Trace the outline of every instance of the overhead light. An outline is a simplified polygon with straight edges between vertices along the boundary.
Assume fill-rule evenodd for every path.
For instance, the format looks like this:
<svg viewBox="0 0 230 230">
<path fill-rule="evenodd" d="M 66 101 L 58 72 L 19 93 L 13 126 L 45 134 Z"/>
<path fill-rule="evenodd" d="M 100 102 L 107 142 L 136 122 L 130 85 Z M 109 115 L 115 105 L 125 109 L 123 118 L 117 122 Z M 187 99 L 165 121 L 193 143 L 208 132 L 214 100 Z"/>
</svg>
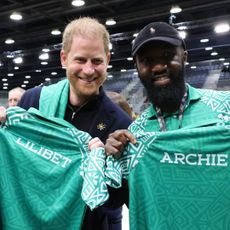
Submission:
<svg viewBox="0 0 230 230">
<path fill-rule="evenodd" d="M 22 83 L 21 87 L 24 88 L 27 86 L 23 84 Z"/>
<path fill-rule="evenodd" d="M 51 72 L 51 76 L 52 74 L 53 76 L 58 74 L 56 73 L 58 72 Z"/>
<path fill-rule="evenodd" d="M 108 65 L 107 68 L 110 69 L 112 68 L 112 65 Z"/>
<path fill-rule="evenodd" d="M 211 53 L 211 56 L 215 56 L 219 54 L 218 53 L 214 51 L 214 52 Z"/>
<path fill-rule="evenodd" d="M 6 56 L 6 57 L 11 59 L 15 57 L 13 53 L 8 53 Z"/>
<path fill-rule="evenodd" d="M 107 25 L 112 26 L 110 25 L 115 25 L 116 23 L 117 22 L 113 19 L 109 19 L 104 23 Z"/>
<path fill-rule="evenodd" d="M 214 49 L 211 47 L 206 47 L 205 50 L 208 51 Z"/>
<path fill-rule="evenodd" d="M 138 33 L 135 33 L 134 32 L 133 37 L 137 37 Z"/>
<path fill-rule="evenodd" d="M 225 62 L 224 64 L 223 62 L 223 65 L 228 66 L 229 64 L 229 62 Z"/>
<path fill-rule="evenodd" d="M 178 6 L 173 6 L 170 11 L 171 14 L 174 14 L 179 13 L 183 10 Z"/>
<path fill-rule="evenodd" d="M 192 69 L 196 69 L 198 67 L 194 66 L 189 67 Z"/>
<path fill-rule="evenodd" d="M 122 72 L 126 72 L 128 70 L 124 69 L 119 70 Z"/>
<path fill-rule="evenodd" d="M 181 30 L 186 30 L 187 28 L 187 26 L 180 26 L 176 29 Z"/>
<path fill-rule="evenodd" d="M 49 63 L 47 62 L 41 62 L 41 65 L 47 65 Z"/>
<path fill-rule="evenodd" d="M 11 77 L 15 75 L 13 73 L 9 73 L 8 72 L 7 76 Z"/>
<path fill-rule="evenodd" d="M 202 43 L 206 43 L 209 42 L 209 39 L 205 38 L 206 39 L 200 39 L 201 44 Z"/>
<path fill-rule="evenodd" d="M 14 69 L 17 70 L 20 68 L 17 66 L 15 66 Z"/>
<path fill-rule="evenodd" d="M 30 75 L 26 75 L 25 77 L 26 79 L 30 79 L 32 77 Z"/>
<path fill-rule="evenodd" d="M 12 44 L 16 42 L 13 40 L 13 39 L 9 38 L 5 40 L 5 44 Z"/>
<path fill-rule="evenodd" d="M 60 35 L 61 33 L 61 31 L 57 29 L 55 29 L 51 31 L 51 34 L 57 36 L 55 35 Z"/>
<path fill-rule="evenodd" d="M 225 58 L 219 58 L 219 61 L 225 61 Z"/>
<path fill-rule="evenodd" d="M 216 33 L 221 33 L 228 32 L 230 29 L 230 27 L 228 23 L 223 23 L 216 25 L 214 30 L 215 30 Z"/>
<path fill-rule="evenodd" d="M 21 64 L 23 62 L 23 58 L 21 57 L 17 57 L 13 59 L 13 62 L 16 64 Z"/>
<path fill-rule="evenodd" d="M 134 59 L 132 57 L 128 57 L 127 59 L 128 61 L 132 61 Z"/>
<path fill-rule="evenodd" d="M 8 86 L 8 83 L 3 83 L 3 86 Z"/>
<path fill-rule="evenodd" d="M 9 88 L 6 86 L 4 86 L 3 89 L 6 90 Z"/>
<path fill-rule="evenodd" d="M 81 0 L 73 0 L 72 3 L 73 6 L 79 7 L 84 5 L 85 3 L 85 1 Z"/>
<path fill-rule="evenodd" d="M 43 72 L 39 69 L 36 69 L 35 72 Z"/>
<path fill-rule="evenodd" d="M 52 79 L 49 78 L 45 78 L 45 81 L 50 81 Z"/>
<path fill-rule="evenodd" d="M 29 83 L 29 81 L 25 81 L 22 83 L 27 84 Z"/>
<path fill-rule="evenodd" d="M 5 78 L 3 78 L 2 81 L 4 82 L 9 81 Z"/>
<path fill-rule="evenodd" d="M 188 34 L 184 31 L 179 31 L 179 34 L 182 39 L 185 39 L 187 35 Z"/>
<path fill-rule="evenodd" d="M 113 46 L 112 43 L 109 43 L 109 50 L 112 50 Z"/>
<path fill-rule="evenodd" d="M 22 20 L 22 15 L 21 14 L 17 12 L 13 12 L 10 16 L 10 19 L 18 21 L 18 20 Z"/>
<path fill-rule="evenodd" d="M 107 78 L 111 79 L 112 77 L 113 79 L 113 75 L 108 75 Z"/>
<path fill-rule="evenodd" d="M 48 48 L 44 48 L 43 47 L 42 52 L 49 52 L 51 50 Z"/>
<path fill-rule="evenodd" d="M 39 55 L 39 59 L 41 60 L 45 60 L 49 59 L 49 54 L 47 53 L 43 53 Z"/>
</svg>

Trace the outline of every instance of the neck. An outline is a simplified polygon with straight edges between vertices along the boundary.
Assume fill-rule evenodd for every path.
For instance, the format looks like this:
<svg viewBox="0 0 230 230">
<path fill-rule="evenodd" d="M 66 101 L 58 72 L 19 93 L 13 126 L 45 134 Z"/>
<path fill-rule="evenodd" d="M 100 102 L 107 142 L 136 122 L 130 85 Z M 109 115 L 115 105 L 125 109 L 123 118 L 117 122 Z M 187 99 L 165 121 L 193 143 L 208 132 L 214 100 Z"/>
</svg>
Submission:
<svg viewBox="0 0 230 230">
<path fill-rule="evenodd" d="M 69 100 L 70 104 L 74 106 L 78 106 L 79 107 L 83 105 L 89 101 L 89 98 L 84 96 L 80 96 L 77 94 L 71 91 L 70 90 Z"/>
</svg>

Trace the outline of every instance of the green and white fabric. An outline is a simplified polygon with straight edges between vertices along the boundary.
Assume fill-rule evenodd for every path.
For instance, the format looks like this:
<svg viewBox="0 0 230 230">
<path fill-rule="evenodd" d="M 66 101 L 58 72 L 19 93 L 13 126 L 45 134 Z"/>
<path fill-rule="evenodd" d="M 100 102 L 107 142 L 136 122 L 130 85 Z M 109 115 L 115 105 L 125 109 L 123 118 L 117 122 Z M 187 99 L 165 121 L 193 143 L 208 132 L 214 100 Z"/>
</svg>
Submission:
<svg viewBox="0 0 230 230">
<path fill-rule="evenodd" d="M 44 116 L 61 118 L 64 119 L 67 103 L 68 105 L 69 91 L 69 83 L 68 79 L 64 79 L 64 80 L 58 82 L 58 83 L 47 86 L 43 86 L 42 88 L 40 97 L 39 102 L 39 110 Z"/>
<path fill-rule="evenodd" d="M 110 162 L 110 167 L 115 169 L 122 177 L 127 178 L 129 184 L 130 198 L 129 202 L 130 224 L 130 230 L 182 230 L 189 229 L 226 230 L 230 229 L 230 162 L 229 158 L 230 154 L 230 92 L 218 92 L 210 90 L 197 90 L 189 86 L 189 103 L 184 113 L 181 129 L 177 129 L 178 122 L 176 118 L 176 114 L 172 116 L 165 115 L 165 119 L 167 126 L 167 132 L 159 132 L 159 125 L 155 116 L 155 111 L 152 106 L 146 110 L 128 129 L 136 136 L 138 141 L 136 145 L 130 144 L 127 147 L 122 157 L 118 161 L 111 157 L 106 160 Z"/>
<path fill-rule="evenodd" d="M 49 119 L 44 117 L 36 109 L 30 109 L 29 112 L 17 107 L 12 107 L 7 110 L 7 120 L 4 126 L 0 130 L 0 191 L 1 229 L 7 230 L 22 229 L 30 230 L 35 229 L 53 229 L 57 230 L 80 229 L 84 215 L 86 202 L 92 209 L 104 203 L 108 198 L 107 186 L 106 186 L 103 167 L 105 158 L 103 149 L 98 148 L 89 153 L 88 148 L 88 143 L 91 138 L 87 133 L 78 130 L 70 124 L 62 119 L 55 118 Z"/>
</svg>

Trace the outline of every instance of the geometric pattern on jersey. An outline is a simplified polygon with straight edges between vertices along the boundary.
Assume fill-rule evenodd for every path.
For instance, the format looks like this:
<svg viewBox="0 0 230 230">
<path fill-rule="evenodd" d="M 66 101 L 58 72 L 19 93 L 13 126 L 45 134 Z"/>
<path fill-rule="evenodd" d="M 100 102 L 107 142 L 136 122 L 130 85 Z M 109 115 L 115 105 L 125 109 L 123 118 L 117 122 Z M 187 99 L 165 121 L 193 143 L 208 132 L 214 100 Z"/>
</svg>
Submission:
<svg viewBox="0 0 230 230">
<path fill-rule="evenodd" d="M 217 112 L 218 113 L 223 114 L 230 115 L 230 102 L 229 91 L 221 91 L 207 90 L 203 90 L 199 89 L 198 91 L 202 92 L 203 94 L 201 101 L 212 108 L 212 110 Z"/>
<path fill-rule="evenodd" d="M 174 131 L 170 131 L 159 134 L 157 138 L 149 139 L 147 143 L 139 137 L 138 142 L 146 146 L 142 152 L 143 157 L 135 167 L 130 169 L 128 179 L 130 194 L 129 206 L 130 214 L 130 229 L 134 230 L 176 229 L 224 229 L 226 230 L 230 228 L 230 217 L 229 213 L 230 205 L 230 186 L 229 182 L 230 174 L 229 162 L 230 148 L 230 132 L 223 126 L 217 126 L 213 127 L 205 127 Z M 123 166 L 125 163 L 125 159 L 121 160 Z M 135 154 L 141 154 L 139 151 Z M 151 145 L 147 144 L 151 141 Z"/>
<path fill-rule="evenodd" d="M 95 209 L 97 207 L 102 205 L 108 200 L 109 196 L 107 185 L 109 184 L 110 186 L 115 187 L 116 181 L 120 178 L 120 174 L 118 175 L 111 173 L 109 179 L 105 175 L 106 170 L 105 161 L 105 153 L 104 148 L 99 147 L 92 150 L 89 154 L 85 155 L 86 152 L 88 151 L 88 146 L 84 146 L 87 147 L 82 153 L 82 163 L 80 167 L 80 173 L 84 180 L 82 188 L 82 192 L 81 195 L 83 200 L 91 210 Z M 78 143 L 82 143 L 89 142 L 88 140 L 86 141 L 80 138 L 80 141 L 77 134 L 79 130 L 75 129 L 68 129 L 72 135 L 73 139 Z"/>
<path fill-rule="evenodd" d="M 98 204 L 103 204 L 109 197 L 109 195 L 107 187 L 104 173 L 105 167 L 105 156 L 104 149 L 102 148 L 96 148 L 91 151 L 88 158 L 84 161 L 83 166 L 82 175 L 84 179 L 83 187 L 82 192 L 82 198 L 92 210 L 94 208 L 98 206 Z"/>
<path fill-rule="evenodd" d="M 7 110 L 7 120 L 0 132 L 0 187 L 1 229 L 53 229 L 58 230 L 67 229 L 80 229 L 85 211 L 85 204 L 81 197 L 83 182 L 82 176 L 80 175 L 83 162 L 85 162 L 89 156 L 88 147 L 88 143 L 91 138 L 87 133 L 78 130 L 66 121 L 56 118 L 49 119 L 44 117 L 35 109 L 30 109 L 28 112 L 18 107 L 12 107 Z M 97 206 L 104 200 L 101 197 L 97 197 L 98 194 L 93 194 L 94 202 L 90 196 L 87 197 L 93 205 Z M 95 149 L 102 156 L 103 149 Z M 91 183 L 90 179 L 87 175 L 87 182 Z M 85 182 L 86 188 L 91 187 Z M 106 188 L 103 188 L 102 194 Z M 103 197 L 108 198 L 105 194 Z"/>
<path fill-rule="evenodd" d="M 129 204 L 130 226 L 130 230 L 187 229 L 217 229 L 226 230 L 230 229 L 230 185 L 229 181 L 230 175 L 230 108 L 229 106 L 230 92 L 216 92 L 209 90 L 200 90 L 201 98 L 192 106 L 186 109 L 192 109 L 194 114 L 199 114 L 204 117 L 203 111 L 205 112 L 209 111 L 205 119 L 200 122 L 198 117 L 194 117 L 194 123 L 176 130 L 169 130 L 166 132 L 145 132 L 145 126 L 148 122 L 149 109 L 142 114 L 137 120 L 132 123 L 129 129 L 137 138 L 137 144 L 128 144 L 121 158 L 116 160 L 110 156 L 108 160 L 113 162 L 109 167 L 114 167 L 116 171 L 119 171 L 124 178 L 127 178 L 129 186 Z"/>
</svg>

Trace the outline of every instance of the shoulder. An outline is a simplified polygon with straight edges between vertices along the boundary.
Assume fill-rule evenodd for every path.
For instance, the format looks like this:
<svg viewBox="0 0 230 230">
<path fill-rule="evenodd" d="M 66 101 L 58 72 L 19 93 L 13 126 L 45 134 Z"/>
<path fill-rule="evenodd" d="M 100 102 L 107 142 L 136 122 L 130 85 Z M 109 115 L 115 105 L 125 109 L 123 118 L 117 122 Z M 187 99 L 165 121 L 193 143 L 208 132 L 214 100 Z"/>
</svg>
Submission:
<svg viewBox="0 0 230 230">
<path fill-rule="evenodd" d="M 36 87 L 34 88 L 28 89 L 23 95 L 21 99 L 18 104 L 18 106 L 19 106 L 25 109 L 29 109 L 31 107 L 37 108 L 38 110 L 39 106 L 39 101 L 42 87 Z"/>
</svg>

